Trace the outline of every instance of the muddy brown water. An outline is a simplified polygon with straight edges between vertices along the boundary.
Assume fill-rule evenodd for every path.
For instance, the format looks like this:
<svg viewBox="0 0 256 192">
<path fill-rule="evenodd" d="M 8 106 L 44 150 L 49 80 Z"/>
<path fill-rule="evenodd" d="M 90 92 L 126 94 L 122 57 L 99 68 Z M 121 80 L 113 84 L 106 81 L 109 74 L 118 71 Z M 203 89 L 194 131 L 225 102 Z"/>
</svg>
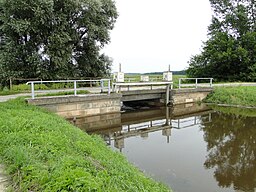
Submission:
<svg viewBox="0 0 256 192">
<path fill-rule="evenodd" d="M 130 162 L 141 169 L 147 175 L 171 187 L 174 192 L 252 192 L 256 191 L 256 118 L 238 115 L 228 114 L 212 110 L 207 107 L 190 106 L 186 109 L 187 106 L 182 106 L 181 109 L 161 108 L 101 116 L 90 117 L 79 119 L 75 122 L 77 126 L 91 134 L 100 134 L 106 142 L 113 150 L 117 150 L 124 154 Z"/>
</svg>

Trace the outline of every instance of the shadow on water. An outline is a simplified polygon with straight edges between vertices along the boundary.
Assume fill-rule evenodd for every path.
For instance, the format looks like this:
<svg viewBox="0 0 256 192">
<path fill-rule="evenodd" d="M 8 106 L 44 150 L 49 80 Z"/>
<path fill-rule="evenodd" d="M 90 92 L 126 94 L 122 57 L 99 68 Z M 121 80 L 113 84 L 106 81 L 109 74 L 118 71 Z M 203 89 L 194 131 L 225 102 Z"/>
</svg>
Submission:
<svg viewBox="0 0 256 192">
<path fill-rule="evenodd" d="M 216 192 L 230 191 L 243 192 L 252 192 L 256 190 L 256 118 L 244 116 L 239 113 L 235 114 L 227 114 L 227 107 L 225 113 L 214 110 L 204 105 L 189 104 L 177 106 L 170 108 L 161 107 L 144 110 L 131 111 L 123 113 L 80 118 L 73 122 L 76 126 L 84 130 L 90 134 L 98 134 L 102 136 L 108 145 L 110 145 L 114 150 L 118 150 L 127 156 L 128 160 L 133 163 L 152 177 L 169 185 L 175 192 Z M 250 114 L 256 113 L 250 110 Z"/>
</svg>

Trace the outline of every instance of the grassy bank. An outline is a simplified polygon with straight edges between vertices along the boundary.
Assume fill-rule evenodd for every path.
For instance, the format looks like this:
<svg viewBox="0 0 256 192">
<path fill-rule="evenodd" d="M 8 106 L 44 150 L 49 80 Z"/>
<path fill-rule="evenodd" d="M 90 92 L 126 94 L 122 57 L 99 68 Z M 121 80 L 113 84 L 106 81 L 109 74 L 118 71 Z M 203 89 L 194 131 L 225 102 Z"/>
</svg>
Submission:
<svg viewBox="0 0 256 192">
<path fill-rule="evenodd" d="M 237 105 L 240 106 L 256 107 L 256 87 L 248 87 L 240 86 L 238 87 L 215 87 L 213 93 L 209 94 L 207 98 L 206 97 L 205 102 L 217 104 Z"/>
<path fill-rule="evenodd" d="M 22 99 L 17 99 L 0 104 L 0 157 L 1 163 L 5 164 L 12 179 L 12 189 L 16 191 L 109 191 L 113 192 L 126 191 L 169 191 L 169 189 L 163 185 L 156 182 L 149 178 L 145 177 L 143 173 L 129 163 L 124 156 L 117 152 L 114 152 L 105 145 L 101 138 L 94 136 L 93 137 L 88 135 L 56 115 L 50 113 L 36 107 L 25 104 Z"/>
</svg>

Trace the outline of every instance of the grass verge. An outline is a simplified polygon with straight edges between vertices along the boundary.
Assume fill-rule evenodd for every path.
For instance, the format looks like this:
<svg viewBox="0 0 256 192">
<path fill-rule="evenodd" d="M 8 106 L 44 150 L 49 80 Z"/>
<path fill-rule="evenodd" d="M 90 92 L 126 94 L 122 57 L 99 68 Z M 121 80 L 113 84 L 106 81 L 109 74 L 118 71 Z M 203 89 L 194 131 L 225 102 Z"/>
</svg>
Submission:
<svg viewBox="0 0 256 192">
<path fill-rule="evenodd" d="M 236 105 L 241 106 L 256 107 L 256 87 L 251 86 L 245 87 L 247 86 L 239 86 L 237 87 L 215 87 L 213 92 L 207 96 L 207 98 L 203 101 L 210 103 L 219 104 Z"/>
<path fill-rule="evenodd" d="M 27 92 L 21 91 L 15 91 L 5 90 L 7 91 L 3 90 L 1 91 L 0 92 L 0 96 L 13 95 L 22 93 L 26 93 Z"/>
<path fill-rule="evenodd" d="M 109 191 L 113 192 L 126 191 L 160 191 L 162 192 L 170 190 L 162 184 L 158 183 L 147 177 L 140 171 L 129 163 L 123 155 L 108 148 L 105 144 L 102 139 L 96 136 L 90 136 L 61 118 L 42 109 L 25 104 L 24 99 L 16 99 L 0 104 L 0 162 L 6 165 L 8 173 L 12 179 L 12 185 L 11 190 L 16 191 Z"/>
</svg>

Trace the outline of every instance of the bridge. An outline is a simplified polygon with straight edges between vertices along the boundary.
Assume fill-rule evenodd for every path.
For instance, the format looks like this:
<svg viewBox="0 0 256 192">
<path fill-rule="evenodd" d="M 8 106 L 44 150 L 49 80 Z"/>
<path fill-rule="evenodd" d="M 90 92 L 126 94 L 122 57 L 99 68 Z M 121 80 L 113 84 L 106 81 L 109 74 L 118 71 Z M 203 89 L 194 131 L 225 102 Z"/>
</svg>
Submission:
<svg viewBox="0 0 256 192">
<path fill-rule="evenodd" d="M 198 80 L 196 79 L 196 88 L 183 88 L 181 89 L 179 84 L 179 89 L 173 89 L 173 83 L 164 81 L 160 82 L 144 82 L 112 83 L 112 87 L 111 84 L 110 79 L 90 80 L 45 81 L 38 81 L 28 82 L 31 86 L 31 99 L 27 99 L 28 102 L 32 104 L 44 107 L 64 117 L 78 117 L 95 115 L 120 112 L 122 102 L 139 101 L 157 101 L 158 103 L 175 105 L 200 101 L 206 97 L 212 90 L 212 79 L 210 78 L 210 84 L 199 87 Z M 36 93 L 41 95 L 41 89 L 40 92 L 35 90 L 35 84 L 50 83 L 65 83 L 73 83 L 74 87 L 73 91 L 74 95 L 58 96 L 36 97 Z M 81 87 L 86 83 L 92 83 L 92 82 L 99 85 L 99 87 Z M 93 90 L 93 93 L 89 94 L 79 94 L 79 91 L 84 90 Z"/>
</svg>

